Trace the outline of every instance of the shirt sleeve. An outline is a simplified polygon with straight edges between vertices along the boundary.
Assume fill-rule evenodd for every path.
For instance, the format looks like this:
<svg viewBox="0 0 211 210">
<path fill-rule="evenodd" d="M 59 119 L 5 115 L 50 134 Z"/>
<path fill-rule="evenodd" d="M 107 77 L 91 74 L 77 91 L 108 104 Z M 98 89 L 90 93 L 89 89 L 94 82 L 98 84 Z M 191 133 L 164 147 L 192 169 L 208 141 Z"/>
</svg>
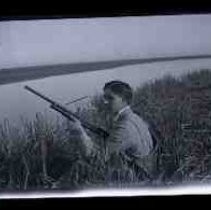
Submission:
<svg viewBox="0 0 211 210">
<path fill-rule="evenodd" d="M 131 127 L 128 123 L 124 123 L 114 127 L 116 128 L 112 131 L 110 136 L 108 140 L 108 149 L 107 147 L 108 153 L 107 151 L 108 156 L 115 153 L 117 154 L 122 153 L 124 153 L 127 149 L 132 148 L 133 144 L 133 139 L 136 135 L 136 130 Z"/>
<path fill-rule="evenodd" d="M 144 156 L 148 154 L 150 150 L 150 146 L 151 138 L 149 134 L 148 130 L 146 126 L 141 127 L 141 129 L 138 127 L 133 123 L 129 121 L 119 125 L 112 133 L 109 139 L 108 144 L 108 156 L 112 154 L 113 153 L 119 154 L 120 153 L 125 154 L 128 156 Z"/>
</svg>

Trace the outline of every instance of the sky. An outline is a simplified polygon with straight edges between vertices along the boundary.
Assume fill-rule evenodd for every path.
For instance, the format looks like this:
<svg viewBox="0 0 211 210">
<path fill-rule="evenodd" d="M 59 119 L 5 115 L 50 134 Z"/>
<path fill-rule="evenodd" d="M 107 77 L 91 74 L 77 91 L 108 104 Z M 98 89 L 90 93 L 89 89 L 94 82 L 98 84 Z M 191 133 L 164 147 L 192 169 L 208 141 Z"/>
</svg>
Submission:
<svg viewBox="0 0 211 210">
<path fill-rule="evenodd" d="M 170 56 L 204 54 L 211 54 L 211 15 L 177 15 L 172 16 L 121 17 L 100 18 L 68 19 L 9 21 L 4 21 L 0 22 L 0 69 L 6 68 L 42 65 L 96 61 L 137 58 L 143 58 L 161 56 Z"/>
</svg>

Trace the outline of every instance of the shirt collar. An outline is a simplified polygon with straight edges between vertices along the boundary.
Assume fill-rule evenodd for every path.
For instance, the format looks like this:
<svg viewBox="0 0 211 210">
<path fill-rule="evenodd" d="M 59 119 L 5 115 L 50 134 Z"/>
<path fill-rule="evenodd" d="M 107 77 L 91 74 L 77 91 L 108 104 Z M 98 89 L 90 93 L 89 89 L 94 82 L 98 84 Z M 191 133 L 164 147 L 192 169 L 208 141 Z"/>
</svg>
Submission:
<svg viewBox="0 0 211 210">
<path fill-rule="evenodd" d="M 128 104 L 127 106 L 123 107 L 117 114 L 114 118 L 115 121 L 117 121 L 121 114 L 127 110 L 131 108 L 130 107 Z"/>
</svg>

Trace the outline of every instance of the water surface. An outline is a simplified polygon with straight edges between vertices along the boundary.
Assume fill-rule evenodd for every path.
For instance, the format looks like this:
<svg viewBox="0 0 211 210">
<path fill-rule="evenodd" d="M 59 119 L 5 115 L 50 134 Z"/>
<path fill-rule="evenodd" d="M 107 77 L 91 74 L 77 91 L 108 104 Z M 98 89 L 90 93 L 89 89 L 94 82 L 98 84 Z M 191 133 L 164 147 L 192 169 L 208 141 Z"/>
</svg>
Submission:
<svg viewBox="0 0 211 210">
<path fill-rule="evenodd" d="M 186 60 L 162 62 L 146 64 L 128 65 L 116 68 L 97 71 L 88 72 L 57 76 L 54 76 L 42 79 L 3 85 L 0 86 L 0 123 L 6 118 L 13 124 L 18 124 L 21 116 L 32 120 L 37 112 L 41 112 L 52 118 L 53 118 L 59 115 L 54 111 L 49 109 L 48 104 L 46 102 L 34 95 L 24 89 L 25 84 L 33 88 L 63 104 L 72 100 L 85 96 L 89 96 L 89 98 L 83 100 L 83 101 L 67 106 L 74 111 L 76 106 L 86 104 L 96 94 L 100 94 L 105 83 L 111 80 L 121 80 L 129 83 L 134 89 L 138 86 L 143 85 L 148 82 L 164 77 L 166 75 L 171 75 L 175 77 L 178 77 L 189 72 L 193 72 L 202 69 L 211 69 L 211 59 L 197 59 L 193 60 Z"/>
</svg>

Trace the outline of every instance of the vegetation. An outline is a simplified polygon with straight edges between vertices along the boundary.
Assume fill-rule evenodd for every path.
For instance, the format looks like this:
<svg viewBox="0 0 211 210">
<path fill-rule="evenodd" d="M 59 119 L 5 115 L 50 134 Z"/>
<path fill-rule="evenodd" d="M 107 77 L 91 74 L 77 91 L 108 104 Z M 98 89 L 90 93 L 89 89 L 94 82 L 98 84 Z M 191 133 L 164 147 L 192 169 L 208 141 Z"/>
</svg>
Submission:
<svg viewBox="0 0 211 210">
<path fill-rule="evenodd" d="M 136 179 L 134 171 L 123 166 L 117 170 L 118 186 L 127 186 L 160 185 L 165 185 L 196 181 L 202 182 L 209 181 L 211 174 L 211 111 L 210 107 L 211 103 L 211 72 L 208 70 L 201 70 L 201 71 L 189 74 L 177 79 L 168 76 L 160 80 L 157 80 L 139 87 L 135 90 L 133 110 L 137 113 L 147 122 L 154 127 L 159 134 L 154 155 L 156 162 L 153 177 L 150 181 Z M 18 128 L 14 127 L 6 120 L 0 127 L 0 189 L 3 191 L 13 190 L 76 189 L 86 187 L 90 187 L 111 186 L 111 169 L 105 163 L 103 158 L 104 146 L 104 141 L 90 133 L 95 142 L 99 145 L 101 157 L 88 159 L 84 155 L 84 149 L 77 138 L 77 134 L 70 126 L 68 122 L 59 120 L 54 123 L 39 113 L 32 123 L 22 118 L 22 123 Z M 108 116 L 103 106 L 101 96 L 95 96 L 90 106 L 82 109 L 78 109 L 77 114 L 96 125 L 108 129 L 111 121 Z M 127 177 L 122 175 L 127 173 Z"/>
</svg>

